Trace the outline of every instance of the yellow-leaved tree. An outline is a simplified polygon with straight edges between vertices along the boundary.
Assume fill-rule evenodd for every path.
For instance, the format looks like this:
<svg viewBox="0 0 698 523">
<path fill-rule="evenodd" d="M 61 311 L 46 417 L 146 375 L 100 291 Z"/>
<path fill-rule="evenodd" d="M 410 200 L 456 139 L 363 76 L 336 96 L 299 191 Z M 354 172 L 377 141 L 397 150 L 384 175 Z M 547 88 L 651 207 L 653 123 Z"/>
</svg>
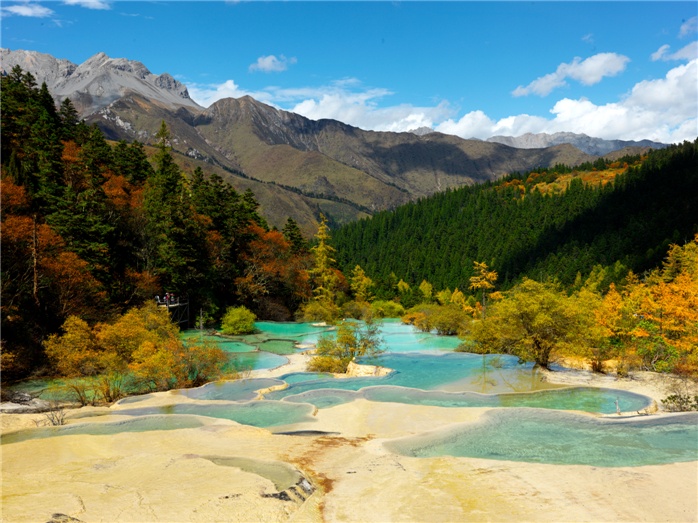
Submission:
<svg viewBox="0 0 698 523">
<path fill-rule="evenodd" d="M 123 363 L 127 364 L 131 361 L 134 351 L 146 342 L 157 344 L 172 339 L 179 340 L 179 328 L 172 323 L 166 309 L 158 306 L 154 303 L 149 302 L 142 306 L 131 309 L 111 324 L 102 323 L 97 325 L 95 329 L 99 343 L 106 351 L 116 354 Z"/>
<path fill-rule="evenodd" d="M 658 371 L 676 371 L 693 375 L 698 375 L 698 234 L 694 240 L 682 246 L 674 245 L 670 246 L 662 268 L 653 270 L 642 279 L 630 273 L 625 288 L 619 293 L 612 286 L 603 301 L 607 306 L 598 313 L 598 323 L 606 328 L 610 336 L 621 342 L 627 353 L 637 358 L 644 369 Z"/>
<path fill-rule="evenodd" d="M 366 275 L 364 270 L 358 265 L 356 265 L 352 272 L 350 279 L 350 287 L 354 294 L 356 301 L 362 303 L 369 302 L 374 298 L 371 292 L 373 285 L 373 280 Z"/>
<path fill-rule="evenodd" d="M 339 308 L 336 303 L 336 296 L 340 278 L 335 267 L 336 261 L 333 257 L 335 250 L 329 243 L 331 236 L 326 217 L 322 215 L 316 236 L 317 244 L 311 248 L 314 262 L 312 268 L 308 271 L 313 289 L 313 298 L 300 309 L 300 318 L 305 321 L 334 321 L 339 315 Z"/>
<path fill-rule="evenodd" d="M 335 333 L 324 335 L 318 340 L 316 354 L 308 364 L 308 371 L 343 373 L 347 371 L 349 363 L 359 358 L 370 358 L 378 355 L 383 352 L 382 343 L 379 332 L 378 325 L 369 319 L 361 323 L 346 321 L 339 322 Z"/>
<path fill-rule="evenodd" d="M 470 279 L 470 283 L 469 288 L 476 292 L 481 292 L 482 296 L 482 317 L 486 317 L 487 298 L 488 294 L 494 289 L 498 275 L 496 271 L 490 270 L 486 263 L 474 261 L 473 266 L 474 274 Z"/>
<path fill-rule="evenodd" d="M 98 344 L 95 334 L 87 323 L 76 316 L 69 316 L 63 324 L 61 334 L 52 334 L 44 343 L 45 352 L 50 362 L 59 374 L 66 377 L 91 376 L 95 375 L 102 371 L 104 367 L 102 360 L 102 351 Z"/>
<path fill-rule="evenodd" d="M 430 302 L 433 297 L 433 285 L 426 280 L 423 280 L 419 286 L 419 289 L 421 292 L 425 301 Z"/>
<path fill-rule="evenodd" d="M 569 297 L 555 283 L 542 283 L 524 277 L 523 282 L 503 294 L 505 298 L 490 305 L 488 316 L 481 320 L 474 320 L 470 327 L 470 335 L 476 343 L 476 348 L 482 353 L 506 353 L 515 355 L 525 361 L 530 361 L 546 369 L 556 356 L 566 351 L 575 351 L 578 343 L 583 338 L 580 328 L 585 322 L 581 321 L 580 314 L 589 313 L 580 311 L 573 299 Z"/>
<path fill-rule="evenodd" d="M 180 339 L 178 327 L 171 322 L 167 310 L 149 302 L 144 306 L 132 309 L 109 325 L 104 323 L 91 327 L 82 319 L 72 316 L 64 323 L 61 334 L 51 336 L 45 343 L 46 354 L 54 368 L 60 375 L 73 378 L 93 377 L 90 382 L 97 390 L 91 395 L 86 389 L 86 381 L 75 382 L 70 386 L 83 404 L 91 397 L 100 397 L 107 402 L 115 401 L 125 394 L 127 387 L 134 392 L 145 390 L 164 390 L 175 387 L 197 386 L 220 377 L 228 360 L 227 354 L 218 347 L 204 344 L 185 343 Z"/>
</svg>

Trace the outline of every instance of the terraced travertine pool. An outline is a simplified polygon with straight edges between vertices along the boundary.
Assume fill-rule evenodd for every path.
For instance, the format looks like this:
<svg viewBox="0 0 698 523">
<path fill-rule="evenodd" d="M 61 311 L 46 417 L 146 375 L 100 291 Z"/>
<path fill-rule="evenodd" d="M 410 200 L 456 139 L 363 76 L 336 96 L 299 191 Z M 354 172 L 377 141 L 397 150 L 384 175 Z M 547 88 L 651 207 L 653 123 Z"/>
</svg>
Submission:
<svg viewBox="0 0 698 523">
<path fill-rule="evenodd" d="M 640 411 L 652 403 L 646 396 L 608 388 L 564 387 L 548 383 L 531 364 L 520 364 L 515 357 L 454 352 L 460 340 L 422 332 L 392 319 L 380 324 L 386 352 L 368 362 L 394 370 L 385 377 L 340 378 L 318 373 L 292 373 L 273 378 L 215 382 L 199 388 L 169 392 L 169 404 L 152 404 L 152 394 L 125 398 L 109 411 L 73 415 L 68 426 L 20 431 L 3 437 L 3 444 L 29 439 L 74 434 L 111 434 L 126 431 L 165 430 L 199 426 L 206 419 L 223 419 L 279 431 L 298 424 L 313 424 L 315 409 L 326 409 L 361 398 L 370 402 L 397 403 L 452 408 L 491 407 L 478 422 L 452 426 L 442 430 L 386 443 L 389 451 L 417 457 L 444 455 L 550 463 L 583 464 L 598 466 L 630 466 L 698 460 L 698 414 L 673 416 L 601 418 L 593 415 Z M 234 358 L 244 358 L 251 369 L 277 368 L 287 361 L 283 355 L 314 345 L 331 327 L 310 324 L 259 322 L 255 335 L 227 338 L 190 331 L 183 334 L 184 339 L 203 338 L 217 343 Z M 257 400 L 259 390 L 276 389 Z"/>
</svg>

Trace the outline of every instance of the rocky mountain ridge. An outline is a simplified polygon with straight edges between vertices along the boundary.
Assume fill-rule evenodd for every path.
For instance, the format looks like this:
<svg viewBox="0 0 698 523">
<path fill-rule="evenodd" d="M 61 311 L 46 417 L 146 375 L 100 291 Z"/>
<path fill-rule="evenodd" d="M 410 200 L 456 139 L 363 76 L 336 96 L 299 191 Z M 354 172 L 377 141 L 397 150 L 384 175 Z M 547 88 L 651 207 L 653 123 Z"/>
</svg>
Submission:
<svg viewBox="0 0 698 523">
<path fill-rule="evenodd" d="M 45 82 L 52 95 L 59 101 L 69 97 L 83 117 L 92 114 L 120 98 L 134 92 L 171 107 L 185 106 L 194 109 L 202 109 L 190 97 L 186 87 L 167 73 L 156 75 L 150 72 L 141 62 L 120 58 L 111 58 L 102 52 L 96 54 L 78 66 L 68 60 L 55 58 L 50 55 L 33 51 L 13 50 L 2 48 L 0 52 L 0 64 L 4 75 L 17 65 L 34 76 L 39 86 Z"/>
<path fill-rule="evenodd" d="M 205 172 L 217 172 L 239 190 L 252 189 L 260 203 L 260 210 L 271 225 L 283 226 L 288 216 L 293 217 L 308 235 L 314 232 L 321 212 L 335 224 L 341 224 L 448 189 L 495 179 L 514 171 L 524 171 L 558 164 L 575 165 L 598 158 L 565 143 L 539 148 L 516 148 L 492 141 L 469 140 L 424 129 L 404 133 L 367 131 L 330 119 L 314 120 L 269 106 L 248 96 L 220 100 L 203 109 L 190 98 L 186 87 L 168 74 L 154 75 L 142 63 L 125 59 L 113 59 L 101 52 L 79 65 L 41 53 L 0 49 L 0 64 L 5 72 L 18 65 L 35 76 L 37 83 L 46 82 L 48 89 L 58 101 L 69 97 L 86 121 L 98 125 L 110 139 L 151 143 L 163 120 L 169 127 L 174 154 L 187 173 L 200 165 Z"/>
</svg>

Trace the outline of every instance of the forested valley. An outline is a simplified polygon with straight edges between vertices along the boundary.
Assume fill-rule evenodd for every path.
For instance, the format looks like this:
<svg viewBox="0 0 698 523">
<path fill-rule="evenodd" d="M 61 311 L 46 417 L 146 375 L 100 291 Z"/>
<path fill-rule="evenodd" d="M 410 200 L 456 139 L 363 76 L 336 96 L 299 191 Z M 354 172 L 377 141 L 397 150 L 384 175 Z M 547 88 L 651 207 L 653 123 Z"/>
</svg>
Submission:
<svg viewBox="0 0 698 523">
<path fill-rule="evenodd" d="M 248 318 L 337 322 L 342 340 L 319 343 L 315 369 L 341 372 L 352 358 L 379 352 L 372 318 L 398 317 L 422 330 L 462 336 L 462 351 L 515 354 L 544 367 L 567 354 L 590 361 L 595 370 L 626 373 L 634 368 L 698 375 L 698 141 L 612 161 L 511 174 L 499 181 L 448 191 L 331 231 L 323 215 L 315 238 L 308 242 L 290 217 L 282 231 L 267 226 L 252 192 L 241 194 L 214 174 L 181 171 L 169 149 L 169 132 L 164 122 L 152 149 L 136 142 L 108 143 L 99 129 L 81 123 L 69 99 L 57 107 L 46 86 L 38 87 L 31 76 L 17 68 L 2 79 L 2 368 L 4 381 L 43 373 L 70 377 L 105 376 L 102 395 L 107 402 L 119 396 L 123 379 L 136 379 L 144 391 L 199 384 L 221 375 L 226 355 L 214 348 L 184 344 L 154 297 L 167 293 L 186 298 L 193 313 L 192 324 L 214 326 L 232 312 Z M 347 317 L 367 320 L 365 330 L 341 321 Z"/>
</svg>

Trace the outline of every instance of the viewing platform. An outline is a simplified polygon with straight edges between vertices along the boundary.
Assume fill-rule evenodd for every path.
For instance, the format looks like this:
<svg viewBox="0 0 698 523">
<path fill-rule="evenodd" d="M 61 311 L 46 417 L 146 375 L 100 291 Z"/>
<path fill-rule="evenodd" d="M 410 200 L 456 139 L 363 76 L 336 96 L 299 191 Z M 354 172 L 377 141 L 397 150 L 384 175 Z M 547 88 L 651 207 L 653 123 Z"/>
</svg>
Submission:
<svg viewBox="0 0 698 523">
<path fill-rule="evenodd" d="M 188 298 L 182 298 L 169 293 L 168 293 L 163 297 L 159 296 L 155 296 L 155 300 L 158 307 L 167 308 L 172 322 L 178 324 L 181 328 L 184 323 L 184 328 L 188 328 L 189 324 L 189 302 Z"/>
</svg>

